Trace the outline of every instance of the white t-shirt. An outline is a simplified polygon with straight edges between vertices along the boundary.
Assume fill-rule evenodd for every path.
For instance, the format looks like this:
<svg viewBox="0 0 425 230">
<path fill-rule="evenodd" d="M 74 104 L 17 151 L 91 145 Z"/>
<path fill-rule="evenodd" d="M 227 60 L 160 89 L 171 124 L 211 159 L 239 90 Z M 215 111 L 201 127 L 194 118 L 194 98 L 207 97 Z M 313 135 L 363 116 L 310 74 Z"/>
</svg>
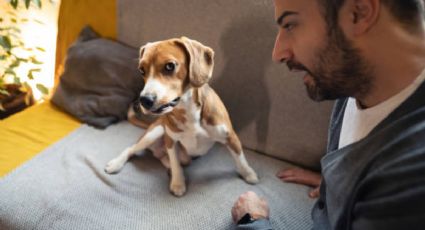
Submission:
<svg viewBox="0 0 425 230">
<path fill-rule="evenodd" d="M 365 109 L 361 109 L 358 105 L 356 99 L 350 97 L 347 102 L 347 105 L 344 114 L 343 122 L 339 142 L 339 149 L 358 141 L 368 135 L 371 130 L 375 127 L 383 120 L 414 92 L 425 80 L 425 69 L 415 80 L 414 82 L 394 96 L 373 107 Z"/>
</svg>

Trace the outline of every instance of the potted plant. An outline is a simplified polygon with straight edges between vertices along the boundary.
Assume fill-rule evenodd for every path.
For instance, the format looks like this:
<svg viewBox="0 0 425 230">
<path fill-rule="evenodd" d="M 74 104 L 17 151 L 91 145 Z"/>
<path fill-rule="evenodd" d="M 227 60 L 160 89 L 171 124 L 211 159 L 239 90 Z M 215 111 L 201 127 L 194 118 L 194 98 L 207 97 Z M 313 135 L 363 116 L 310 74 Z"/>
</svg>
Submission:
<svg viewBox="0 0 425 230">
<path fill-rule="evenodd" d="M 33 6 L 41 10 L 41 0 L 9 0 L 10 9 L 0 17 L 0 120 L 27 107 L 35 103 L 32 95 L 32 91 L 29 83 L 34 80 L 34 72 L 41 72 L 40 65 L 43 63 L 37 59 L 37 55 L 45 50 L 41 47 L 28 47 L 24 42 L 21 35 L 21 31 L 18 25 L 29 22 L 28 18 L 23 18 L 17 13 L 22 9 L 28 9 Z M 48 94 L 48 89 L 41 84 L 37 84 L 36 88 L 45 95 Z M 26 66 L 26 72 L 18 71 L 22 66 Z"/>
</svg>

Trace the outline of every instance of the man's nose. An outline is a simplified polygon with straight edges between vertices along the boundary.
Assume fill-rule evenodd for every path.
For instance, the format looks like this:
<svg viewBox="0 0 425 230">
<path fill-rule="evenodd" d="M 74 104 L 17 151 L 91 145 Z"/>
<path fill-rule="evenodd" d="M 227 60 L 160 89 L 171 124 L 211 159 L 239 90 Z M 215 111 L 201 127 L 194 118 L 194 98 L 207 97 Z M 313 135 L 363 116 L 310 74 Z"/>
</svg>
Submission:
<svg viewBox="0 0 425 230">
<path fill-rule="evenodd" d="M 147 95 L 140 96 L 139 100 L 142 105 L 144 108 L 149 110 L 153 106 L 156 99 L 156 96 L 151 94 L 147 94 Z"/>
<path fill-rule="evenodd" d="M 282 32 L 279 32 L 276 38 L 275 43 L 273 50 L 272 56 L 272 60 L 276 62 L 286 62 L 286 61 L 291 59 L 293 55 L 288 42 L 284 41 L 284 38 Z"/>
</svg>

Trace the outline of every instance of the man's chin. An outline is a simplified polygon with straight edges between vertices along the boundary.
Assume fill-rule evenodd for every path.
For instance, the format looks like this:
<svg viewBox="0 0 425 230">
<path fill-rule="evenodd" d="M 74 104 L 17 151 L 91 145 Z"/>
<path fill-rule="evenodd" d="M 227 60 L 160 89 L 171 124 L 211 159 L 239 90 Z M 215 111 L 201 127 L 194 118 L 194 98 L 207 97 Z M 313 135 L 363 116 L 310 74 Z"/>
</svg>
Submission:
<svg viewBox="0 0 425 230">
<path fill-rule="evenodd" d="M 336 94 L 331 90 L 327 89 L 326 90 L 324 86 L 319 86 L 317 82 L 313 76 L 307 73 L 304 77 L 303 79 L 309 98 L 313 100 L 313 101 L 320 102 L 326 100 L 334 100 L 340 98 L 341 96 Z"/>
<path fill-rule="evenodd" d="M 321 101 L 323 100 L 323 96 L 320 89 L 318 88 L 316 83 L 314 79 L 311 75 L 307 73 L 303 78 L 303 81 L 306 88 L 306 90 L 310 99 L 311 99 L 314 101 Z"/>
<path fill-rule="evenodd" d="M 314 101 L 319 102 L 325 100 L 326 100 L 325 95 L 322 89 L 319 87 L 318 86 L 314 79 L 311 75 L 308 74 L 304 76 L 304 82 L 309 98 L 313 100 Z"/>
<path fill-rule="evenodd" d="M 313 100 L 314 101 L 319 102 L 327 99 L 324 98 L 324 97 L 317 88 L 312 88 L 306 85 L 307 91 L 309 98 Z"/>
<path fill-rule="evenodd" d="M 333 91 L 329 90 L 324 90 L 316 85 L 310 85 L 306 84 L 306 88 L 309 98 L 313 100 L 314 101 L 319 102 L 327 100 L 335 100 L 340 98 L 347 97 L 347 95 L 341 93 L 337 93 Z"/>
</svg>

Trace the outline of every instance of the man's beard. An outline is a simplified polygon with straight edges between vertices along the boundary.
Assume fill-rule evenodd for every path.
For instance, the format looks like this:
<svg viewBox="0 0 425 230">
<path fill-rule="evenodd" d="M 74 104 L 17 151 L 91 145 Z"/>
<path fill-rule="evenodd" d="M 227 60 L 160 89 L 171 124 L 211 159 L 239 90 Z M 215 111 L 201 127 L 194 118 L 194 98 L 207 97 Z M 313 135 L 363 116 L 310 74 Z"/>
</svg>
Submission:
<svg viewBox="0 0 425 230">
<path fill-rule="evenodd" d="M 368 93 L 372 85 L 372 72 L 371 68 L 360 54 L 360 51 L 353 47 L 352 43 L 347 39 L 340 28 L 329 30 L 329 35 L 327 41 L 327 45 L 322 49 L 317 50 L 315 53 L 316 61 L 311 70 L 307 68 L 303 65 L 290 60 L 286 63 L 291 70 L 293 68 L 306 71 L 310 75 L 313 81 L 309 81 L 305 82 L 306 87 L 309 97 L 313 100 L 317 101 L 328 100 L 332 100 L 345 97 L 361 97 Z"/>
</svg>

